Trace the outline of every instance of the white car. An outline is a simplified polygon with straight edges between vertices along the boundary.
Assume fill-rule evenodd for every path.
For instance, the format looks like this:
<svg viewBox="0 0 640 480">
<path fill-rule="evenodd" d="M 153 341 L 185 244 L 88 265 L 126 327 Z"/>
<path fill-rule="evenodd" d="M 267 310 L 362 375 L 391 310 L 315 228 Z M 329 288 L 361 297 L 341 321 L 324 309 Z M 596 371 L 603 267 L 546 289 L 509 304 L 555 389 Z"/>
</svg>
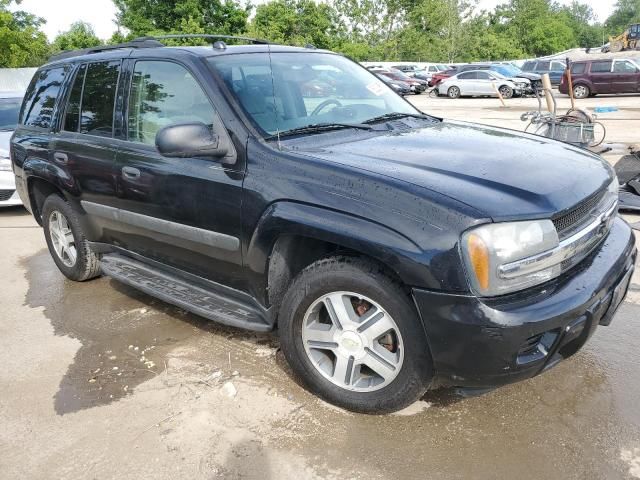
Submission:
<svg viewBox="0 0 640 480">
<path fill-rule="evenodd" d="M 9 206 L 21 205 L 22 203 L 16 190 L 14 172 L 13 174 L 9 153 L 9 149 L 10 139 L 17 124 L 24 92 L 0 92 L 0 207 Z"/>
<path fill-rule="evenodd" d="M 452 98 L 458 98 L 462 96 L 489 96 L 498 97 L 497 91 L 499 91 L 503 98 L 508 98 L 521 95 L 525 92 L 531 81 L 524 79 L 520 79 L 516 80 L 505 77 L 497 72 L 485 70 L 472 70 L 463 72 L 445 79 L 438 85 L 438 94 Z"/>
</svg>

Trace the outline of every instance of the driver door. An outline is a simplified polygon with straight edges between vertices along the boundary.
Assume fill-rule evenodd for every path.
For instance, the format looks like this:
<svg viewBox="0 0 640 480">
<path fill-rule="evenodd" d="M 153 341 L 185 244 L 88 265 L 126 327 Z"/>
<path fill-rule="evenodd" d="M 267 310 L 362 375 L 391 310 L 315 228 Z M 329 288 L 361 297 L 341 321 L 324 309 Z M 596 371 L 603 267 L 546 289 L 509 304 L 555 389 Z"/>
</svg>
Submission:
<svg viewBox="0 0 640 480">
<path fill-rule="evenodd" d="M 240 237 L 241 233 L 241 210 L 243 166 L 219 159 L 202 157 L 186 158 L 169 158 L 160 154 L 155 145 L 156 134 L 162 127 L 200 121 L 222 135 L 228 135 L 213 105 L 194 74 L 186 65 L 171 61 L 152 59 L 132 59 L 127 62 L 127 71 L 130 78 L 128 89 L 124 94 L 126 106 L 124 110 L 122 136 L 116 160 L 118 185 L 118 217 L 122 226 L 122 247 L 128 250 L 164 264 L 237 288 L 242 288 Z"/>
</svg>

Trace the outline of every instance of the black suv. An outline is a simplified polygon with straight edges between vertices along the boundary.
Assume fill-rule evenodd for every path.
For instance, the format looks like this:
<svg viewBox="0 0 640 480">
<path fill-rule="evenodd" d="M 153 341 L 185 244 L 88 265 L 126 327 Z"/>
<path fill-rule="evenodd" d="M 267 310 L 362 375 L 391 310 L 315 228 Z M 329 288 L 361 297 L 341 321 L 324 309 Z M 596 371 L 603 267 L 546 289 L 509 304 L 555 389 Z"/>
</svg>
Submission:
<svg viewBox="0 0 640 480">
<path fill-rule="evenodd" d="M 259 331 L 278 329 L 283 352 L 296 376 L 311 390 L 336 405 L 362 412 L 388 412 L 408 405 L 430 388 L 445 385 L 485 389 L 536 375 L 577 351 L 599 325 L 607 325 L 627 291 L 636 256 L 632 231 L 617 215 L 618 182 L 611 168 L 600 157 L 562 143 L 508 130 L 436 118 L 420 112 L 367 70 L 340 55 L 315 49 L 253 43 L 233 46 L 218 40 L 210 46 L 168 47 L 148 37 L 122 45 L 62 54 L 37 71 L 24 100 L 19 125 L 11 141 L 11 155 L 20 196 L 42 227 L 52 258 L 65 276 L 80 282 L 103 274 L 222 324 Z"/>
</svg>

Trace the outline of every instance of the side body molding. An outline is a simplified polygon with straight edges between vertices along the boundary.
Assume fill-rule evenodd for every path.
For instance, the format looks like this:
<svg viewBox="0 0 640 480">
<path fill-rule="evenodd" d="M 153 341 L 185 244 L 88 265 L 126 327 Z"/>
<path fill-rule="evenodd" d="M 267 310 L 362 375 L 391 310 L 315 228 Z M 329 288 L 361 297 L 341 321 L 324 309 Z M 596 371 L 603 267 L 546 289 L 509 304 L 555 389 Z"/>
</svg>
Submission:
<svg viewBox="0 0 640 480">
<path fill-rule="evenodd" d="M 81 201 L 81 205 L 86 212 L 93 215 L 166 235 L 210 246 L 228 251 L 237 251 L 240 247 L 240 240 L 235 237 L 224 234 L 161 219 L 125 210 L 86 201 Z"/>
</svg>

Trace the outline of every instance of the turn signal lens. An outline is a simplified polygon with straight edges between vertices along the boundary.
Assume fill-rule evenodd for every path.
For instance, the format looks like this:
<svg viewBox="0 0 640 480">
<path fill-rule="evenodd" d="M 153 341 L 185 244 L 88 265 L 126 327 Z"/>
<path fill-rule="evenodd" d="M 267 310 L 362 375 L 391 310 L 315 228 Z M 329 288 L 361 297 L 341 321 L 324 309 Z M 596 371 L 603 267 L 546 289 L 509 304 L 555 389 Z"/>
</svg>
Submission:
<svg viewBox="0 0 640 480">
<path fill-rule="evenodd" d="M 489 264 L 489 251 L 483 240 L 477 235 L 472 234 L 468 236 L 467 244 L 469 259 L 477 280 L 478 284 L 483 290 L 487 290 L 489 287 Z"/>
</svg>

